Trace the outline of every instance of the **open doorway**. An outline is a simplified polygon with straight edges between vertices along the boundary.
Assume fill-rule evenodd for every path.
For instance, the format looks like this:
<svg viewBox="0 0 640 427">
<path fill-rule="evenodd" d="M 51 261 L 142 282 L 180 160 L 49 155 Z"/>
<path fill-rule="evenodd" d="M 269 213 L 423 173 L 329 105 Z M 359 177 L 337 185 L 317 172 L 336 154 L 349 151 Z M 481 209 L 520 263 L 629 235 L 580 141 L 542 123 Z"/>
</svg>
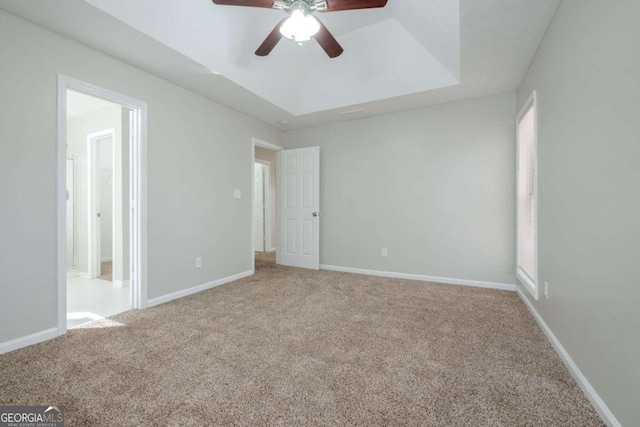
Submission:
<svg viewBox="0 0 640 427">
<path fill-rule="evenodd" d="M 64 167 L 60 169 L 58 188 L 59 196 L 58 241 L 59 247 L 58 272 L 59 305 L 58 322 L 59 333 L 91 321 L 108 317 L 133 308 L 144 308 L 146 304 L 146 231 L 145 146 L 146 104 L 142 102 L 69 78 L 61 76 L 59 80 L 59 128 L 58 141 L 59 158 L 64 159 Z"/>
<path fill-rule="evenodd" d="M 66 157 L 78 165 L 72 170 L 67 166 L 66 186 L 67 190 L 67 221 L 67 328 L 73 327 L 95 320 L 108 317 L 130 309 L 128 258 L 130 238 L 129 214 L 129 116 L 133 110 L 119 104 L 73 90 L 67 90 L 66 129 Z"/>
<path fill-rule="evenodd" d="M 252 253 L 254 265 L 254 271 L 264 265 L 276 263 L 277 247 L 277 221 L 276 204 L 277 190 L 276 173 L 277 167 L 276 153 L 284 148 L 253 138 L 252 143 Z"/>
</svg>

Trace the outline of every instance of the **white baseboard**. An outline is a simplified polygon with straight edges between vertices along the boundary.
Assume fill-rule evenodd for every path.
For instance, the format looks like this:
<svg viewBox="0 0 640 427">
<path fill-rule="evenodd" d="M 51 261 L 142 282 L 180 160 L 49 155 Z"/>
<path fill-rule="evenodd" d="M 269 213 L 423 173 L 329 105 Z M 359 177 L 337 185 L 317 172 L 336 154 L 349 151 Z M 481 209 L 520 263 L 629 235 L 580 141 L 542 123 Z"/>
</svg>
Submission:
<svg viewBox="0 0 640 427">
<path fill-rule="evenodd" d="M 520 298 L 532 314 L 542 330 L 576 381 L 605 423 L 612 427 L 621 427 L 621 425 L 578 367 L 568 353 L 529 300 L 519 287 L 517 287 L 517 292 Z"/>
<path fill-rule="evenodd" d="M 18 338 L 13 340 L 2 343 L 0 343 L 0 354 L 3 354 L 45 341 L 59 336 L 58 329 L 56 326 L 56 328 L 52 328 L 39 332 L 23 337 Z"/>
<path fill-rule="evenodd" d="M 113 280 L 112 284 L 116 287 L 122 288 L 123 287 L 128 287 L 130 284 L 130 280 Z"/>
<path fill-rule="evenodd" d="M 88 272 L 86 272 L 78 271 L 77 273 L 79 278 L 88 279 L 89 279 L 89 276 Z"/>
<path fill-rule="evenodd" d="M 104 258 L 106 259 L 101 259 L 101 262 L 107 262 L 112 261 L 112 258 Z"/>
<path fill-rule="evenodd" d="M 154 298 L 148 300 L 147 307 L 151 307 L 171 301 L 180 298 L 200 292 L 237 280 L 253 275 L 254 271 L 248 271 L 220 279 L 200 285 L 179 291 L 169 294 Z"/>
<path fill-rule="evenodd" d="M 506 283 L 490 282 L 470 280 L 421 275 L 373 270 L 337 266 L 327 265 L 320 265 L 320 269 L 325 270 L 384 277 L 405 279 L 422 281 L 457 285 L 461 285 L 511 291 L 516 291 L 516 285 Z"/>
<path fill-rule="evenodd" d="M 274 247 L 269 250 L 267 251 L 270 252 L 276 252 L 277 248 L 275 247 Z"/>
</svg>

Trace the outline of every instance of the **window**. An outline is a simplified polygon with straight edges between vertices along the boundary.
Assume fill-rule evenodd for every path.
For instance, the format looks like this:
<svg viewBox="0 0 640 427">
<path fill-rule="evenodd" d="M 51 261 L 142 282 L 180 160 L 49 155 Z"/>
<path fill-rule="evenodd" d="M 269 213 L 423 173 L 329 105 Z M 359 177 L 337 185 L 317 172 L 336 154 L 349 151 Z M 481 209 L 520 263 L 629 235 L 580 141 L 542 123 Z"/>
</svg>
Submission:
<svg viewBox="0 0 640 427">
<path fill-rule="evenodd" d="M 537 275 L 537 156 L 537 133 L 536 96 L 535 91 L 519 115 L 517 121 L 517 234 L 517 277 L 529 290 L 536 299 L 538 298 Z"/>
</svg>

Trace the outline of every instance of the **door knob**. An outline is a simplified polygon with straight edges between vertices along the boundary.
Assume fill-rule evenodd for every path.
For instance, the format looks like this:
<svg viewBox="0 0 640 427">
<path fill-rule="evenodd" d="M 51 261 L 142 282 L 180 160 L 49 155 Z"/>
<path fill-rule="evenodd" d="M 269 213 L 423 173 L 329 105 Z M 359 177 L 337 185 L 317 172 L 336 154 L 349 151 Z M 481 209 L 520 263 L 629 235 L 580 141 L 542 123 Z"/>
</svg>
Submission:
<svg viewBox="0 0 640 427">
<path fill-rule="evenodd" d="M 312 215 L 313 217 L 317 217 L 318 215 L 318 213 L 317 212 L 313 212 Z"/>
</svg>

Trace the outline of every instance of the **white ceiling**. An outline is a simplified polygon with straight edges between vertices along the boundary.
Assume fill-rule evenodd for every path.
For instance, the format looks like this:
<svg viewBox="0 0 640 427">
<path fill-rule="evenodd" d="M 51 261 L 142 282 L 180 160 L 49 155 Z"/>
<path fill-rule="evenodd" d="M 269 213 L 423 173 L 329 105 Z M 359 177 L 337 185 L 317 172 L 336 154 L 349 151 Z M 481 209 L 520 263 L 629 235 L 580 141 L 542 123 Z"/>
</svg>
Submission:
<svg viewBox="0 0 640 427">
<path fill-rule="evenodd" d="M 117 106 L 117 104 L 89 95 L 69 90 L 67 93 L 67 119 L 71 119 L 111 106 Z"/>
<path fill-rule="evenodd" d="M 457 1 L 447 0 L 430 0 L 431 7 L 423 7 L 424 0 L 393 0 L 384 8 L 316 14 L 335 35 L 346 51 L 338 58 L 330 59 L 315 41 L 300 45 L 284 38 L 268 57 L 257 57 L 254 52 L 264 39 L 285 15 L 282 11 L 262 8 L 219 6 L 208 0 L 85 0 L 100 9 L 234 82 L 295 116 L 449 86 L 458 83 L 459 65 L 459 18 Z"/>
<path fill-rule="evenodd" d="M 561 0 L 460 0 L 390 0 L 385 9 L 377 9 L 317 14 L 346 50 L 340 57 L 331 60 L 313 40 L 300 46 L 284 38 L 267 58 L 257 57 L 252 53 L 284 15 L 276 10 L 215 5 L 209 0 L 0 0 L 0 8 L 151 72 L 189 89 L 283 129 L 302 127 L 512 91 L 517 89 Z"/>
</svg>

